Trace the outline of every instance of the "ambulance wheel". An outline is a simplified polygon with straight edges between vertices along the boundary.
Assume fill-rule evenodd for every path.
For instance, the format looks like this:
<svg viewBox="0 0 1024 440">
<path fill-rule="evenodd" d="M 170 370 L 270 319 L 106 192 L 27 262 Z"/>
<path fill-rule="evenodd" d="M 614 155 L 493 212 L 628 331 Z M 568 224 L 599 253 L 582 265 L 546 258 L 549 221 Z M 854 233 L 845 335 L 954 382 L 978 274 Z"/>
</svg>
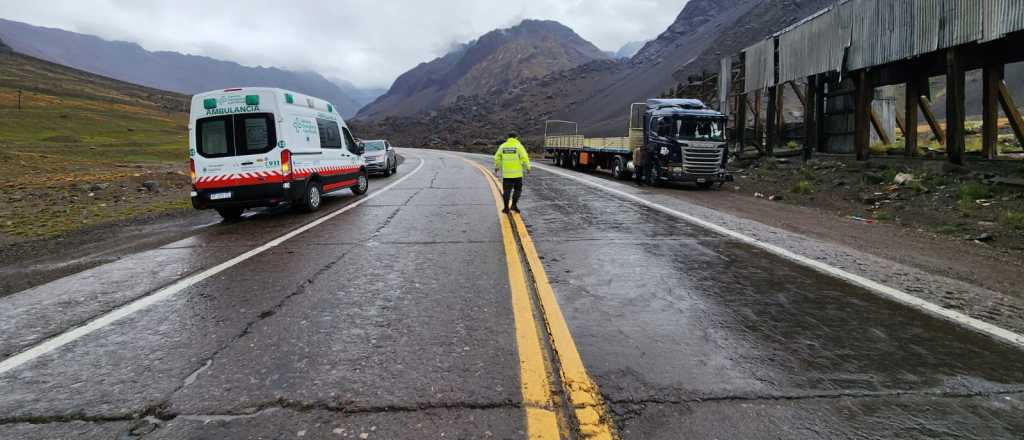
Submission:
<svg viewBox="0 0 1024 440">
<path fill-rule="evenodd" d="M 244 208 L 217 208 L 216 210 L 221 217 L 226 221 L 231 222 L 238 221 L 241 217 L 244 212 Z"/>
<path fill-rule="evenodd" d="M 322 202 L 322 190 L 318 181 L 310 181 L 306 186 L 306 188 L 301 205 L 304 211 L 309 212 L 314 212 L 320 209 Z"/>
<path fill-rule="evenodd" d="M 356 195 L 361 195 L 365 194 L 368 190 L 368 179 L 365 171 L 358 176 L 357 180 L 357 184 L 351 188 L 352 192 Z"/>
</svg>

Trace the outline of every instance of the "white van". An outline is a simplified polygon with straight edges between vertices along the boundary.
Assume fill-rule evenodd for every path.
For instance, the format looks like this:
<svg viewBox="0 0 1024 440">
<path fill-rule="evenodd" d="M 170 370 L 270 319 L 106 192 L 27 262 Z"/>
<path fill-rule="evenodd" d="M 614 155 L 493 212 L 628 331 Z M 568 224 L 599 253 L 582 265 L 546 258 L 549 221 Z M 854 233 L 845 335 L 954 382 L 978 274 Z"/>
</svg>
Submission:
<svg viewBox="0 0 1024 440">
<path fill-rule="evenodd" d="M 323 100 L 275 88 L 232 88 L 193 95 L 189 127 L 190 163 L 193 188 L 191 199 L 195 209 L 216 209 L 221 216 L 229 220 L 238 219 L 246 208 L 275 206 L 285 204 L 309 211 L 320 209 L 323 194 L 348 189 L 360 196 L 368 190 L 367 170 L 362 156 L 363 150 L 333 106 Z"/>
</svg>

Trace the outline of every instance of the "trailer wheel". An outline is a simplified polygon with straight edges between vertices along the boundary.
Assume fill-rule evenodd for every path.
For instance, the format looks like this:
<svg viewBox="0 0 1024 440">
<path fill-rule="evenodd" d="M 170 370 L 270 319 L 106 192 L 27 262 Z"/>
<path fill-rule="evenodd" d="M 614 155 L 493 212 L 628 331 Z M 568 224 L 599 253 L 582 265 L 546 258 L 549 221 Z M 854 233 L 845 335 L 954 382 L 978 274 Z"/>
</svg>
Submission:
<svg viewBox="0 0 1024 440">
<path fill-rule="evenodd" d="M 570 166 L 568 166 L 572 169 L 578 169 L 579 167 L 579 161 L 578 154 L 574 152 L 570 154 Z"/>
<path fill-rule="evenodd" d="M 629 173 L 626 168 L 624 159 L 620 156 L 616 156 L 613 161 L 612 172 L 613 176 L 619 180 L 626 180 L 630 178 Z"/>
</svg>

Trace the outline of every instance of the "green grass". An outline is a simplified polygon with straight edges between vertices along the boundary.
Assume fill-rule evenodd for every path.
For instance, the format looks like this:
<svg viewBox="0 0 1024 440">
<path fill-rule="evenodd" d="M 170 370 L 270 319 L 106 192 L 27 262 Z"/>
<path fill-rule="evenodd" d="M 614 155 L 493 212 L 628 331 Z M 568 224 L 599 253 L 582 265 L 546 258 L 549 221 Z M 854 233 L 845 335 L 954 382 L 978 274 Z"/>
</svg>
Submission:
<svg viewBox="0 0 1024 440">
<path fill-rule="evenodd" d="M 812 183 L 806 180 L 800 180 L 790 190 L 792 193 L 806 195 L 812 194 L 816 191 Z"/>
<path fill-rule="evenodd" d="M 994 196 L 994 193 L 991 187 L 977 182 L 969 182 L 963 184 L 960 188 L 959 193 L 961 202 L 970 202 L 972 203 L 977 200 L 990 198 Z"/>
<path fill-rule="evenodd" d="M 1012 228 L 1019 230 L 1024 231 L 1024 212 L 1005 211 L 1000 218 L 1000 222 L 1005 225 Z"/>
<path fill-rule="evenodd" d="M 893 214 L 889 212 L 883 211 L 879 211 L 873 214 L 874 220 L 881 221 L 891 221 L 895 218 Z"/>
</svg>

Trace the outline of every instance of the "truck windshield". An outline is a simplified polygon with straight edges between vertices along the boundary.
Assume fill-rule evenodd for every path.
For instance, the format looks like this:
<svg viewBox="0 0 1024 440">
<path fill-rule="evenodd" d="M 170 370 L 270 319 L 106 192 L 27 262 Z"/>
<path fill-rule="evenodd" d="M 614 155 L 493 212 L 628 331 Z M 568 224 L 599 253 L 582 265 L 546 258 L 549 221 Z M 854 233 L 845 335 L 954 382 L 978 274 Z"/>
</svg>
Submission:
<svg viewBox="0 0 1024 440">
<path fill-rule="evenodd" d="M 705 141 L 724 141 L 723 132 L 722 121 L 714 119 L 698 118 L 680 118 L 675 120 L 676 126 L 677 139 L 682 140 Z"/>
<path fill-rule="evenodd" d="M 260 113 L 221 116 L 201 119 L 197 121 L 196 139 L 197 151 L 203 157 L 212 158 L 260 154 L 268 152 L 276 146 L 276 133 L 273 115 Z"/>
</svg>

